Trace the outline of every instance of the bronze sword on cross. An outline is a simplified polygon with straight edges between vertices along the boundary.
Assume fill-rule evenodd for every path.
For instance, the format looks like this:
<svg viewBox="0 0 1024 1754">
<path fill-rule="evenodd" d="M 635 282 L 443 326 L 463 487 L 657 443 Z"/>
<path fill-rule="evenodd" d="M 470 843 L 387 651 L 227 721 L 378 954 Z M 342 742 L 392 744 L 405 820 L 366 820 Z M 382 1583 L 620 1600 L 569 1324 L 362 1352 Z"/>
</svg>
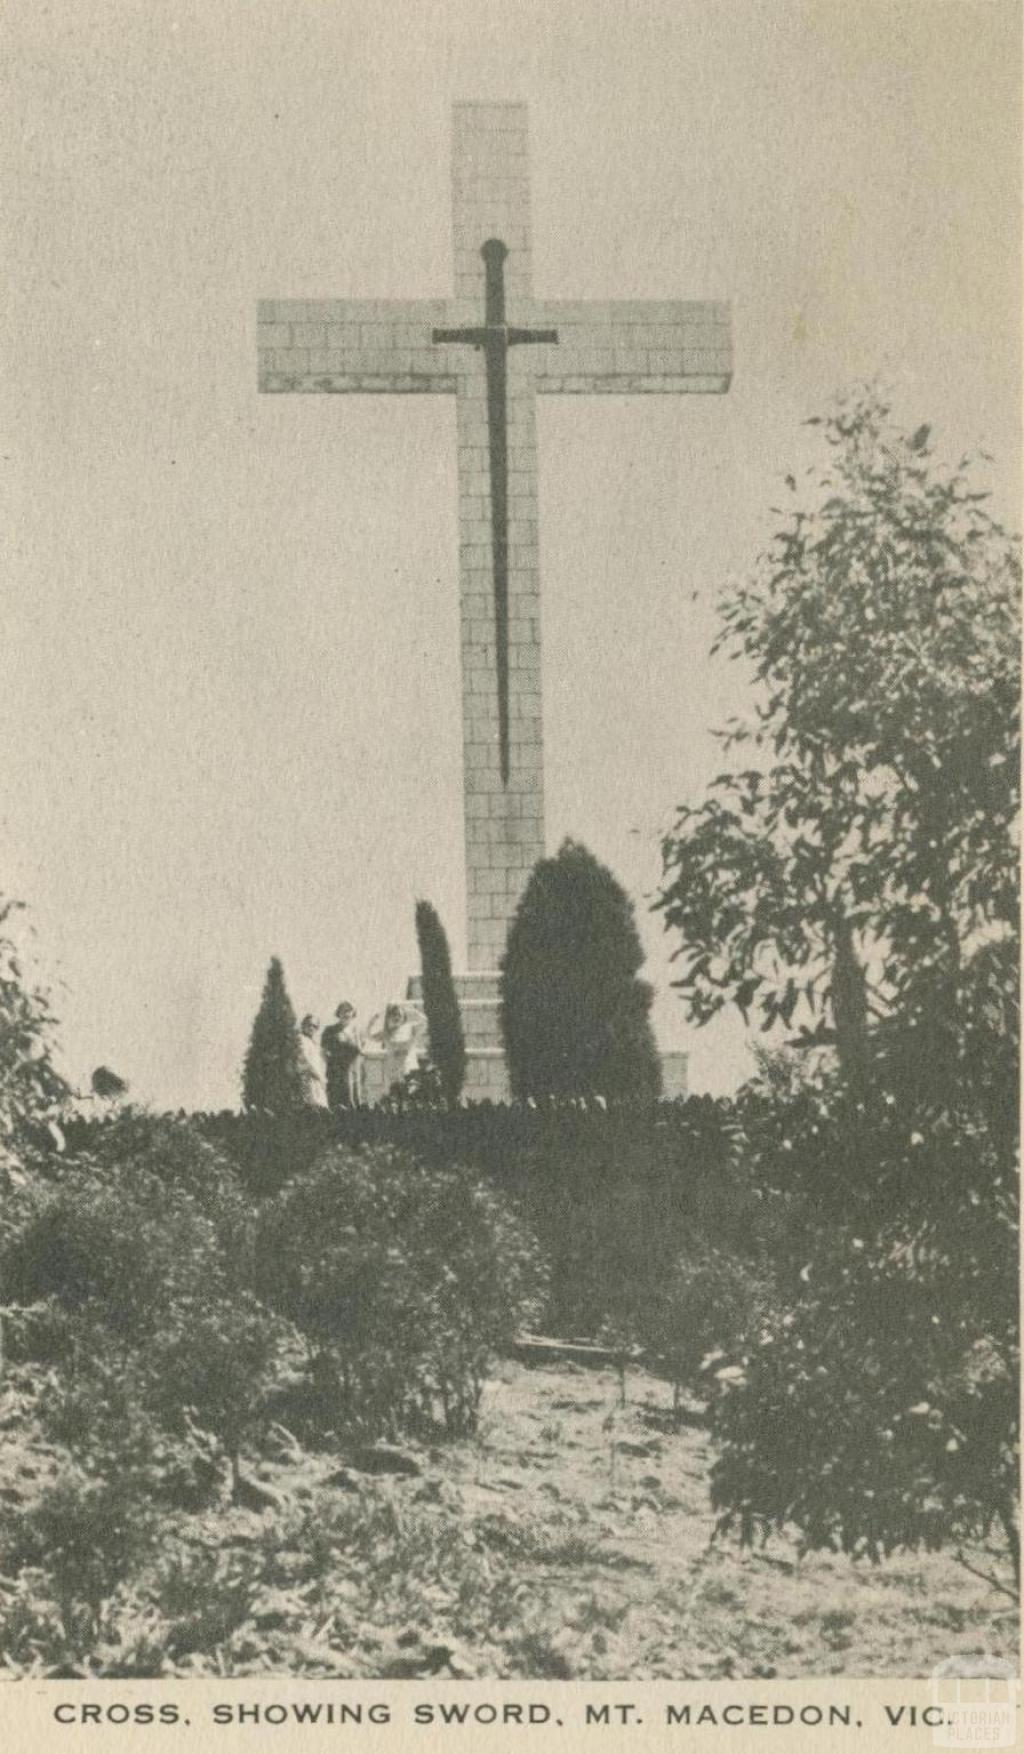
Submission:
<svg viewBox="0 0 1024 1754">
<path fill-rule="evenodd" d="M 491 527 L 500 765 L 503 784 L 509 780 L 508 485 L 507 354 L 511 346 L 530 344 L 558 344 L 558 329 L 527 329 L 507 325 L 505 309 L 504 263 L 509 253 L 502 239 L 488 238 L 479 251 L 485 263 L 485 317 L 484 326 L 432 330 L 433 343 L 469 344 L 484 353 L 486 377 L 488 444 L 491 497 Z"/>
</svg>

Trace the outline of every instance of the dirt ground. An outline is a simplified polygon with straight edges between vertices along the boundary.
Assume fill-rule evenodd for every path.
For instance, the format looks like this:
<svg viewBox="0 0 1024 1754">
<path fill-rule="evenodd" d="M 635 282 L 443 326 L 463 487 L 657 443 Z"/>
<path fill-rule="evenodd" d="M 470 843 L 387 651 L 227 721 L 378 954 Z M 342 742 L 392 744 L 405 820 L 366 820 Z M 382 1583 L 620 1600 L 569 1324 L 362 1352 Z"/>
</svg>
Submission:
<svg viewBox="0 0 1024 1754">
<path fill-rule="evenodd" d="M 1013 1603 L 967 1573 L 950 1554 L 902 1556 L 878 1567 L 824 1554 L 799 1559 L 794 1543 L 774 1537 L 764 1548 L 741 1552 L 733 1541 L 711 1542 L 714 1525 L 707 1489 L 712 1447 L 702 1428 L 673 1426 L 668 1386 L 638 1371 L 630 1376 L 625 1410 L 620 1408 L 617 1378 L 611 1373 L 560 1368 L 506 1368 L 488 1391 L 478 1447 L 453 1459 L 450 1472 L 467 1515 L 506 1517 L 529 1524 L 536 1535 L 554 1515 L 570 1519 L 578 1554 L 560 1560 L 555 1546 L 534 1574 L 537 1604 L 544 1603 L 554 1646 L 563 1650 L 574 1674 L 614 1678 L 779 1677 L 921 1675 L 955 1651 L 1016 1656 L 1017 1618 Z M 992 1562 L 972 1556 L 983 1569 Z"/>
<path fill-rule="evenodd" d="M 786 1538 L 745 1553 L 729 1540 L 715 1541 L 707 1487 L 712 1448 L 698 1421 L 674 1429 L 669 1386 L 639 1370 L 630 1373 L 625 1409 L 614 1372 L 561 1363 L 531 1368 L 509 1362 L 488 1385 L 476 1439 L 434 1449 L 409 1447 L 415 1473 L 377 1477 L 342 1466 L 338 1457 L 302 1449 L 279 1431 L 274 1459 L 249 1459 L 248 1476 L 266 1505 L 167 1514 L 149 1566 L 110 1602 L 83 1672 L 126 1675 L 261 1674 L 350 1677 L 661 1678 L 922 1676 L 953 1653 L 1017 1654 L 1017 1617 L 1012 1601 L 959 1566 L 953 1554 L 902 1556 L 876 1567 L 825 1554 L 800 1558 Z M 40 1624 L 8 1592 L 26 1587 L 0 1579 L 4 1625 L 20 1629 L 0 1653 L 6 1673 L 44 1672 Z M 8 1503 L 54 1456 L 17 1463 L 7 1449 Z M 968 1554 L 981 1569 L 999 1569 L 991 1555 Z"/>
</svg>

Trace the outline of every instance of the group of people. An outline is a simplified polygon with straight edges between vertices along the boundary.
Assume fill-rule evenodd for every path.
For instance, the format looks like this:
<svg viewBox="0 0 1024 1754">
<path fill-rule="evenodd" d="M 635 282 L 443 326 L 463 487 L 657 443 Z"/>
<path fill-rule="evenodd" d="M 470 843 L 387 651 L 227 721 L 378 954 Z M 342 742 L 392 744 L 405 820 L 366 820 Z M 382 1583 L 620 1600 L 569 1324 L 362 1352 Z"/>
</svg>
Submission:
<svg viewBox="0 0 1024 1754">
<path fill-rule="evenodd" d="M 365 1030 L 360 1027 L 355 1007 L 345 1000 L 337 1006 L 333 1022 L 322 1028 L 314 1014 L 306 1014 L 299 1025 L 308 1102 L 311 1106 L 340 1110 L 362 1107 L 366 1100 L 366 1060 L 385 1060 L 380 1084 L 386 1093 L 422 1066 L 426 1057 L 427 1023 L 421 1007 L 412 1003 L 392 1003 L 371 1019 Z"/>
</svg>

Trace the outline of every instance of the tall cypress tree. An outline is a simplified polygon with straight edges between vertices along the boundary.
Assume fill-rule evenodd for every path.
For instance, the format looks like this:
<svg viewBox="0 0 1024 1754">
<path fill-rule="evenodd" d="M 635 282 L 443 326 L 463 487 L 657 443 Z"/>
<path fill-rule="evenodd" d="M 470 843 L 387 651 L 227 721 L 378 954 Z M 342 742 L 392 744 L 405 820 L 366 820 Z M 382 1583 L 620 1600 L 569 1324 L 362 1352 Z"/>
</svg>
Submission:
<svg viewBox="0 0 1024 1754">
<path fill-rule="evenodd" d="M 631 901 L 613 876 L 584 846 L 567 839 L 555 857 L 542 860 L 534 868 L 511 925 L 501 972 L 501 1023 L 512 1088 L 515 1096 L 582 1095 L 657 1097 L 661 1091 L 661 1066 L 649 1020 L 653 989 L 637 976 L 644 959 Z"/>
<path fill-rule="evenodd" d="M 416 903 L 415 922 L 421 965 L 424 1008 L 427 1020 L 430 1058 L 439 1075 L 446 1100 L 453 1107 L 460 1101 L 466 1073 L 466 1052 L 463 1025 L 452 973 L 448 940 L 438 913 L 429 901 L 421 900 Z"/>
<path fill-rule="evenodd" d="M 302 1055 L 296 1018 L 286 987 L 281 961 L 273 956 L 269 964 L 259 1008 L 254 1021 L 242 1072 L 242 1097 L 244 1109 L 279 1114 L 303 1107 L 305 1091 Z"/>
</svg>

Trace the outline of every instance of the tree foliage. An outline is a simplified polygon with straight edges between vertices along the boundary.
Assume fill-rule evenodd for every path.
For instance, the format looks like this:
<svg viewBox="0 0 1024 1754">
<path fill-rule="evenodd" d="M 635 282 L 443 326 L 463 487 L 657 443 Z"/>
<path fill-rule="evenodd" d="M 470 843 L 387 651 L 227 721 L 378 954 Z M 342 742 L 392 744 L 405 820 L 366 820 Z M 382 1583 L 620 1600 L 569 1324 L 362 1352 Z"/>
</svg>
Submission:
<svg viewBox="0 0 1024 1754">
<path fill-rule="evenodd" d="M 849 398 L 820 426 L 830 454 L 799 495 L 794 477 L 786 478 L 794 502 L 752 578 L 725 596 L 718 647 L 752 667 L 757 704 L 753 723 L 733 722 L 721 736 L 733 765 L 714 782 L 704 803 L 683 809 L 664 847 L 664 882 L 659 904 L 686 960 L 679 984 L 693 1022 L 704 1023 L 730 1002 L 762 1023 L 798 1029 L 798 1040 L 832 1042 L 851 1075 L 883 1057 L 891 1083 L 912 1079 L 948 1093 L 951 1079 L 999 1078 L 1005 1096 L 1015 1084 L 1012 1043 L 1017 941 L 1017 869 L 1012 831 L 1018 807 L 1018 551 L 971 483 L 968 459 L 952 470 L 936 459 L 928 426 L 904 437 L 876 393 Z"/>
<path fill-rule="evenodd" d="M 513 1093 L 520 1097 L 599 1095 L 606 1098 L 658 1096 L 661 1090 L 661 1067 L 649 1020 L 653 990 L 637 976 L 644 959 L 631 902 L 614 877 L 583 845 L 566 840 L 555 857 L 541 860 L 534 869 L 512 922 L 501 970 L 501 1022 Z"/>
<path fill-rule="evenodd" d="M 445 1100 L 454 1108 L 460 1101 L 466 1073 L 466 1048 L 461 1014 L 452 973 L 450 951 L 447 936 L 437 911 L 429 901 L 423 900 L 416 903 L 415 920 L 421 967 L 424 1011 L 427 1019 L 430 1059 L 439 1076 Z"/>
<path fill-rule="evenodd" d="M 68 1086 L 54 1064 L 54 1019 L 48 994 L 32 978 L 27 969 L 21 937 L 16 928 L 22 904 L 0 898 L 0 1172 L 16 1171 L 26 1149 L 30 1149 L 38 1128 L 54 1117 L 68 1093 Z"/>
<path fill-rule="evenodd" d="M 303 1106 L 305 1099 L 305 1081 L 301 1046 L 295 1014 L 286 987 L 282 965 L 276 956 L 269 963 L 261 1001 L 253 1025 L 242 1073 L 243 1106 L 247 1109 L 273 1114 L 283 1114 Z"/>
<path fill-rule="evenodd" d="M 759 1187 L 779 1301 L 718 1375 L 713 1496 L 724 1520 L 748 1540 L 757 1526 L 795 1525 L 804 1545 L 871 1555 L 984 1537 L 997 1528 L 1019 1572 L 1015 1471 L 1018 1372 L 1016 1183 L 1018 688 L 1018 550 L 971 484 L 968 460 L 949 470 L 935 458 L 928 426 L 902 436 L 876 394 L 852 397 L 821 425 L 831 456 L 787 517 L 751 580 L 725 597 L 721 647 L 753 668 L 757 718 L 723 733 L 733 763 L 666 841 L 662 907 L 686 960 L 680 984 L 692 1019 L 701 1024 L 728 1004 L 792 1031 L 789 1045 L 835 1047 L 835 1057 L 767 1055 L 738 1106 L 746 1157 Z"/>
<path fill-rule="evenodd" d="M 795 1525 L 805 1549 L 826 1548 L 877 1559 L 893 1551 L 981 1540 L 994 1531 L 1014 1571 L 1019 1565 L 1017 1502 L 1018 1372 L 1016 1177 L 1012 1163 L 977 1118 L 912 1109 L 893 1099 L 870 1103 L 834 1075 L 793 1095 L 760 1089 L 741 1100 L 744 1149 L 764 1200 L 778 1287 L 774 1304 L 721 1362 L 711 1420 L 720 1451 L 712 1472 L 712 1498 L 726 1525 L 749 1541 L 758 1529 Z"/>
</svg>

